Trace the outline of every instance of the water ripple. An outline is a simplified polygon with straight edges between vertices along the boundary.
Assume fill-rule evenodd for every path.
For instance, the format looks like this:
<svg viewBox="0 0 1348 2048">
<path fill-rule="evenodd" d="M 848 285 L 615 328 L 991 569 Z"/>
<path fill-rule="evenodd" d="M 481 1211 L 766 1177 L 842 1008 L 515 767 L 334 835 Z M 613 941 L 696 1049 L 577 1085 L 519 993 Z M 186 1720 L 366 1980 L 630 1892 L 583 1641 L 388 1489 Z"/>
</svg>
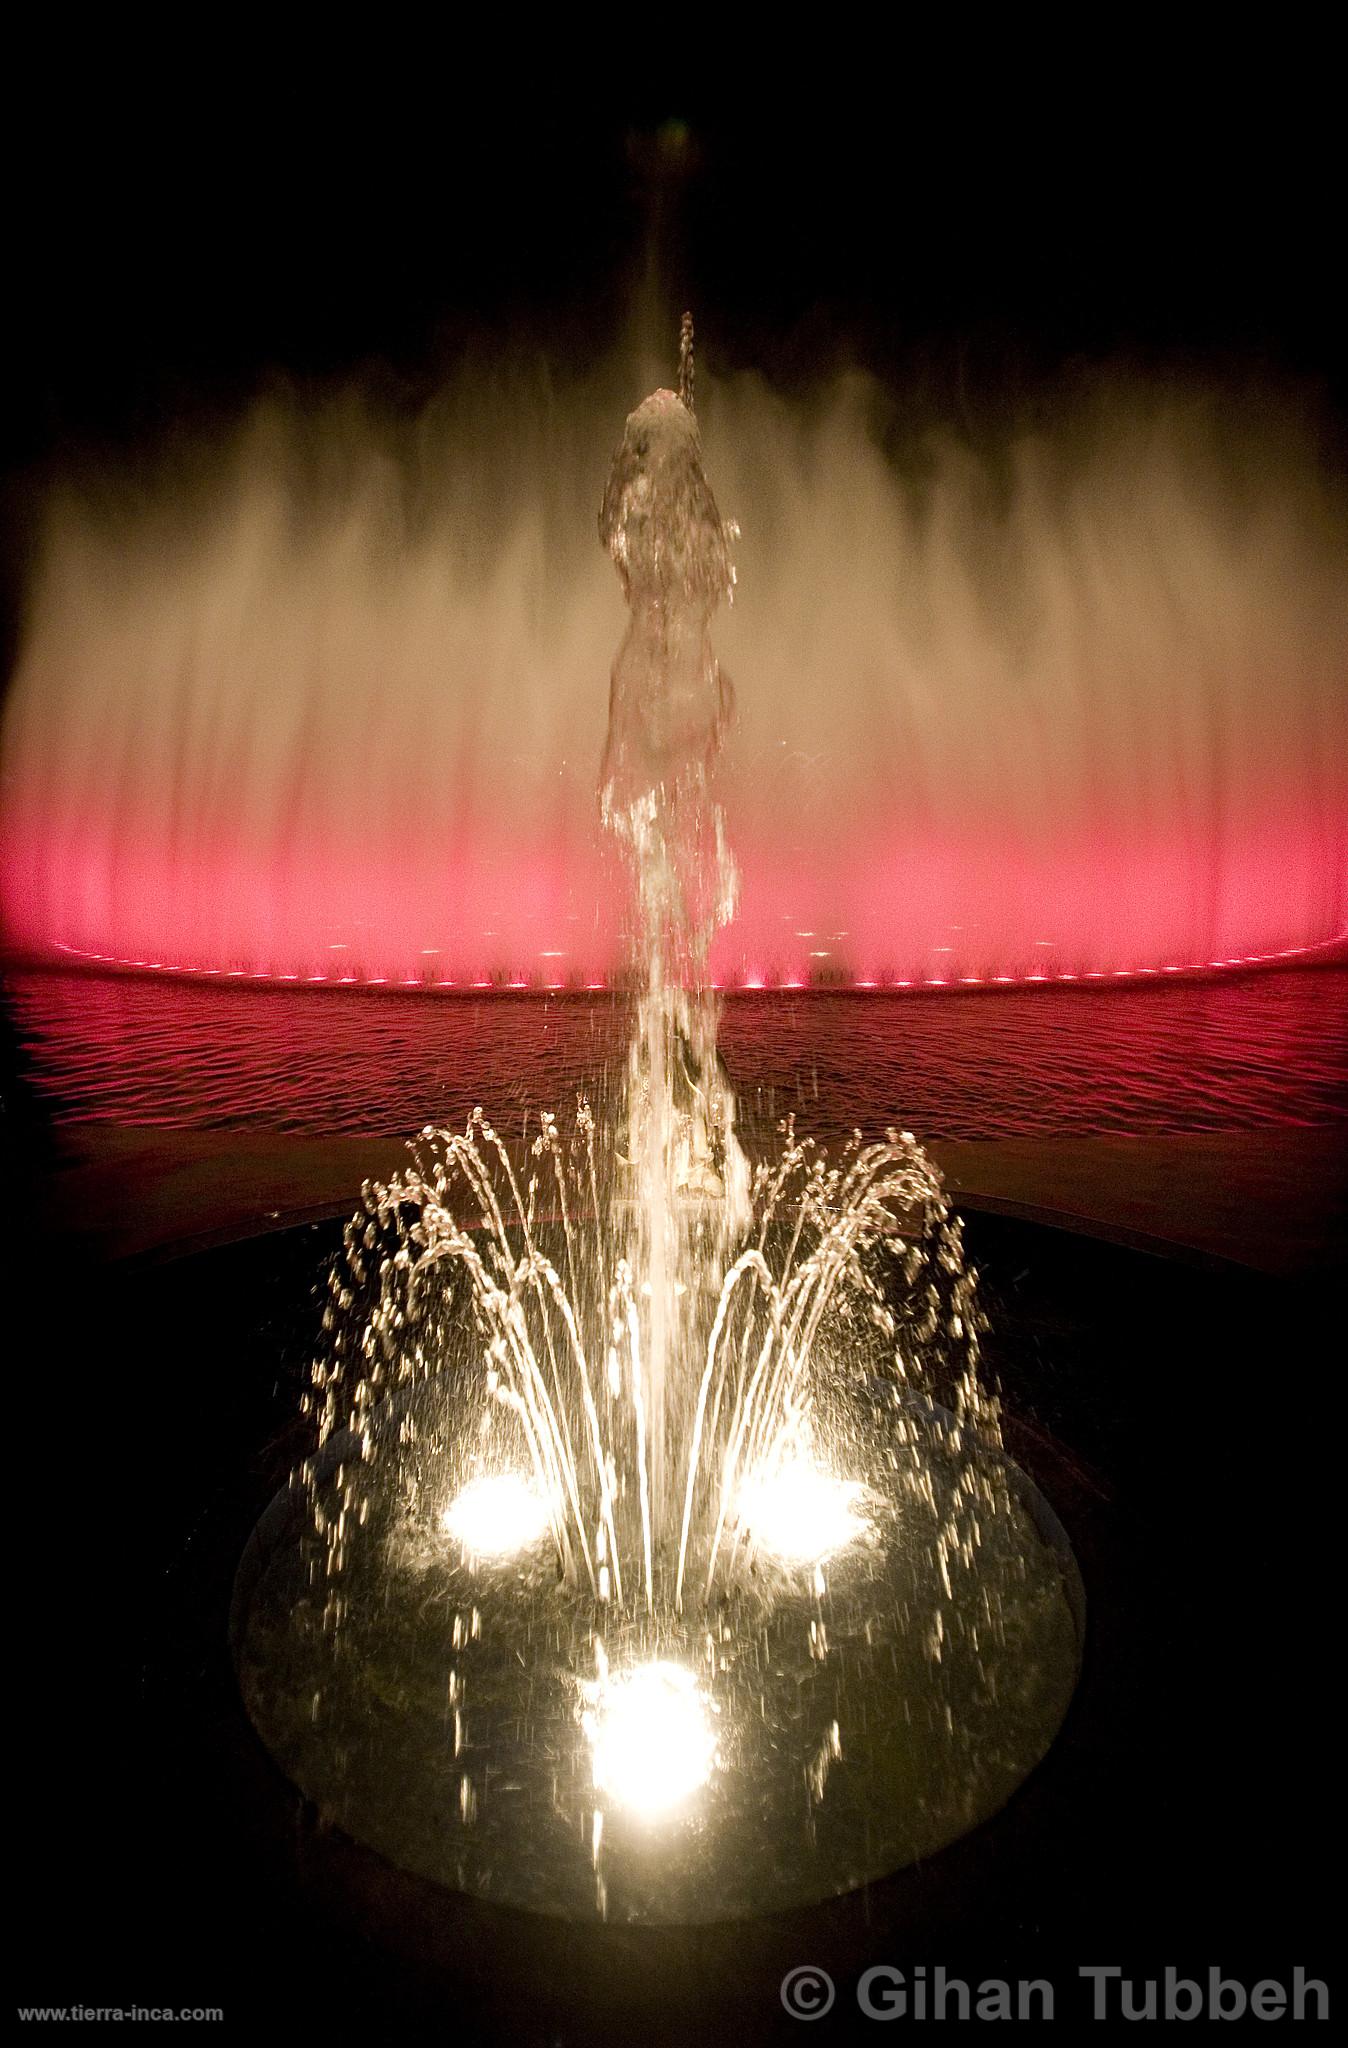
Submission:
<svg viewBox="0 0 1348 2048">
<path fill-rule="evenodd" d="M 729 1000 L 719 1036 L 750 1135 L 791 1112 L 821 1138 L 901 1122 L 928 1138 L 1181 1133 L 1326 1124 L 1348 1116 L 1348 969 L 1317 969 L 1135 989 L 916 995 L 773 994 Z M 629 1027 L 626 1006 L 609 996 L 478 1000 L 190 987 L 165 981 L 38 973 L 13 974 L 5 985 L 29 1080 L 60 1120 L 204 1130 L 244 1126 L 300 1133 L 403 1132 L 429 1121 L 460 1122 L 477 1102 L 488 1105 L 501 1125 L 535 1107 L 565 1107 L 581 1088 L 599 1099 L 620 1080 Z"/>
</svg>

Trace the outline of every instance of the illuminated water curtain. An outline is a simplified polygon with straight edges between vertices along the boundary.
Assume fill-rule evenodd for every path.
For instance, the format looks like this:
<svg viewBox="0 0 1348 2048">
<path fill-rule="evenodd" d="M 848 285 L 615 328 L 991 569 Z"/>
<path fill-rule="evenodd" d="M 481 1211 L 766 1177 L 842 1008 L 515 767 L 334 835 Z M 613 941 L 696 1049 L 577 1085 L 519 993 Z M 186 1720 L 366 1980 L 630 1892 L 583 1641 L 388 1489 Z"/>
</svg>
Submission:
<svg viewBox="0 0 1348 2048">
<path fill-rule="evenodd" d="M 1271 393 L 1258 409 L 1211 392 L 1120 386 L 979 458 L 939 419 L 895 445 L 883 395 L 857 377 L 788 399 L 750 376 L 702 384 L 721 497 L 744 527 L 735 548 L 752 604 L 718 615 L 718 645 L 740 696 L 735 731 L 718 769 L 743 881 L 740 913 L 712 937 L 708 975 L 724 988 L 929 989 L 1120 982 L 1300 957 L 1341 939 L 1348 925 L 1348 629 L 1341 597 L 1346 518 L 1316 422 Z M 9 946 L 40 957 L 222 981 L 462 992 L 609 987 L 626 978 L 628 900 L 594 833 L 594 766 L 605 740 L 602 676 L 618 629 L 614 577 L 575 512 L 597 493 L 630 366 L 604 360 L 584 378 L 542 386 L 505 362 L 489 383 L 466 370 L 412 428 L 350 398 L 319 417 L 272 400 L 226 441 L 125 492 L 64 484 L 44 506 L 0 741 L 5 767 L 0 919 Z M 666 667 L 672 705 L 681 700 L 684 652 Z"/>
</svg>

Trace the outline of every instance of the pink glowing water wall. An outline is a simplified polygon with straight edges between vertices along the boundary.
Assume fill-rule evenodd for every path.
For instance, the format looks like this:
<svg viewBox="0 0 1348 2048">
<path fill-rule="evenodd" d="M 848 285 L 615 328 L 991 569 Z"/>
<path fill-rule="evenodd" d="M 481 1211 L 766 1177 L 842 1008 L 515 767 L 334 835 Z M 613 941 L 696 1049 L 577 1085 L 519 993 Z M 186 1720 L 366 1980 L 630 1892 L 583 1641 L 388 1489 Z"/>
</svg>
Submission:
<svg viewBox="0 0 1348 2048">
<path fill-rule="evenodd" d="M 1348 900 L 1348 647 L 1342 510 L 1309 426 L 1290 409 L 1207 395 L 1112 394 L 980 462 L 940 430 L 897 438 L 876 393 L 859 379 L 792 403 L 745 378 L 699 390 L 706 459 L 723 512 L 740 521 L 739 600 L 714 635 L 739 703 L 721 784 L 743 882 L 741 911 L 713 958 L 724 985 L 941 985 L 1158 973 L 1312 950 L 1342 937 Z M 603 985 L 621 958 L 622 884 L 597 828 L 595 788 L 623 600 L 595 534 L 595 510 L 624 413 L 664 367 L 611 365 L 582 388 L 464 376 L 427 415 L 394 424 L 359 406 L 265 405 L 222 447 L 177 452 L 151 474 L 52 492 L 3 727 L 3 922 L 12 951 L 209 975 L 447 987 Z"/>
</svg>

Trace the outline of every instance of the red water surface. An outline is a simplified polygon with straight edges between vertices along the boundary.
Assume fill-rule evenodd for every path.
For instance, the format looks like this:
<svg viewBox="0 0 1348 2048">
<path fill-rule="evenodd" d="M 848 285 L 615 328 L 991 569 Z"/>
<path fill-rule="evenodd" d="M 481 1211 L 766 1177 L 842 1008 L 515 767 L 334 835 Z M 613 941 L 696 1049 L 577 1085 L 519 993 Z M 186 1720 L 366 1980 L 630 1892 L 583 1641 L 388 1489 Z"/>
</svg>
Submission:
<svg viewBox="0 0 1348 2048">
<path fill-rule="evenodd" d="M 1192 980 L 1159 978 L 1125 987 L 1076 986 L 865 997 L 833 992 L 744 995 L 725 1002 L 719 1037 L 745 1132 L 774 1147 L 780 1118 L 795 1113 L 803 1131 L 830 1143 L 898 1121 L 927 1137 L 966 1139 L 1227 1131 L 1338 1124 L 1348 1115 L 1348 968 Z M 545 1107 L 566 1118 L 583 1091 L 599 1109 L 624 1080 L 631 1021 L 628 1003 L 605 995 L 426 1001 L 411 993 L 359 994 L 41 971 L 7 977 L 4 994 L 29 1081 L 61 1119 L 171 1128 L 404 1133 L 431 1121 L 460 1125 L 477 1103 L 511 1134 Z"/>
</svg>

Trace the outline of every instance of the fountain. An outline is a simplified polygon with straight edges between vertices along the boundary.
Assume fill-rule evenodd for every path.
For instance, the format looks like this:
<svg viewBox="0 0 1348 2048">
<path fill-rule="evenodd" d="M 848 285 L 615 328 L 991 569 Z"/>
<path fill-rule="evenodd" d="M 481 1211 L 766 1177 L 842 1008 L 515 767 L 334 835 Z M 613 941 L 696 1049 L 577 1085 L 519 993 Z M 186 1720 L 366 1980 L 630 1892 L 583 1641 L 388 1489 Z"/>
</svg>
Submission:
<svg viewBox="0 0 1348 2048">
<path fill-rule="evenodd" d="M 238 1572 L 232 1621 L 246 1707 L 273 1755 L 329 1822 L 401 1867 L 468 1893 L 550 1914 L 647 1922 L 729 1919 L 826 1897 L 931 1854 L 998 1810 L 1051 1745 L 1079 1673 L 1083 1597 L 1070 1550 L 1049 1506 L 1003 1452 L 996 1404 L 979 1381 L 983 1310 L 939 1176 L 911 1134 L 894 1129 L 828 1157 L 786 1121 L 777 1154 L 751 1167 L 736 1136 L 734 1094 L 718 1059 L 708 949 L 734 908 L 735 880 L 713 773 L 732 698 L 711 646 L 711 615 L 732 590 L 731 541 L 706 479 L 692 390 L 692 324 L 685 318 L 678 392 L 658 390 L 628 417 L 599 522 L 630 610 L 613 675 L 600 807 L 632 874 L 634 1021 L 624 1096 L 605 1113 L 582 1099 L 568 1122 L 543 1112 L 527 1145 L 511 1147 L 479 1108 L 462 1131 L 423 1129 L 400 1175 L 365 1187 L 331 1284 L 308 1404 L 315 1448 L 260 1522 Z"/>
</svg>

